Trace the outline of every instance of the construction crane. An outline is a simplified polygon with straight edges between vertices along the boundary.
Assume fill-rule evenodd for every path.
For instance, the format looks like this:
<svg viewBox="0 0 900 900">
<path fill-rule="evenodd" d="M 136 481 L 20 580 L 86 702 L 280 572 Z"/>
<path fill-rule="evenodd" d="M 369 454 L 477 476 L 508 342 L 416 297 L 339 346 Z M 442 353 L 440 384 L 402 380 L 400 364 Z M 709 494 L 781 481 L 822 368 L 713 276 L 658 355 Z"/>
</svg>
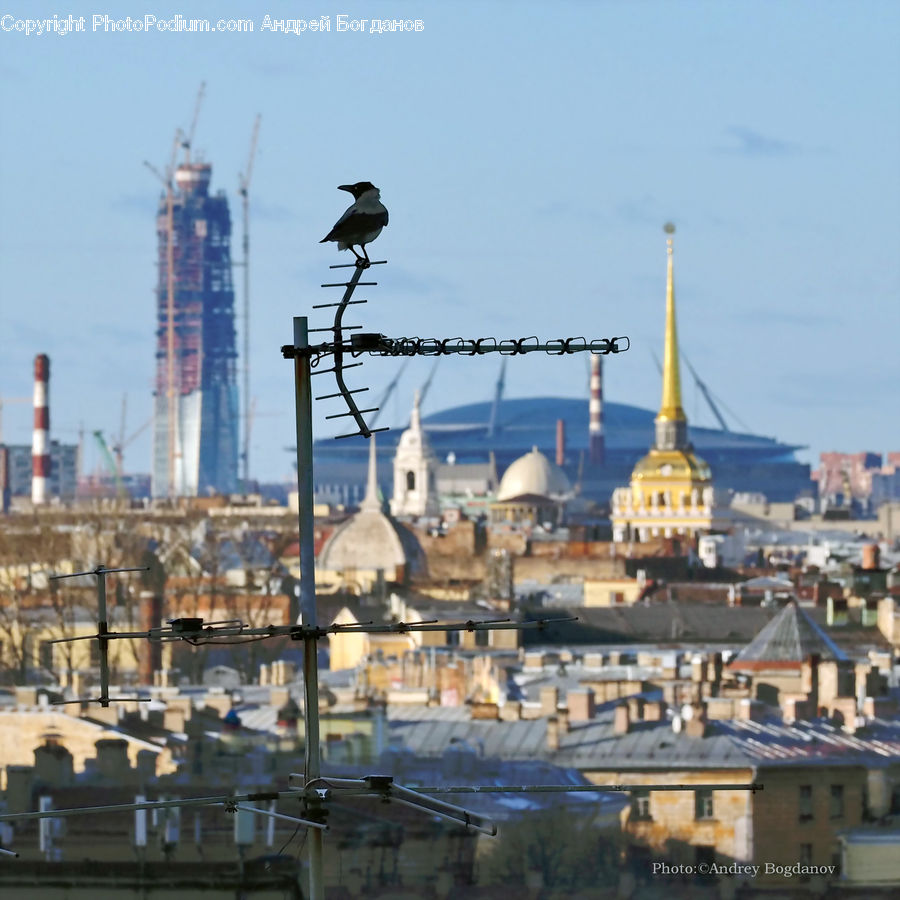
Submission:
<svg viewBox="0 0 900 900">
<path fill-rule="evenodd" d="M 430 372 L 420 391 L 419 399 L 420 405 L 424 403 L 425 398 L 432 384 L 440 359 L 436 358 L 434 364 Z"/>
<path fill-rule="evenodd" d="M 500 407 L 505 386 L 505 373 L 507 358 L 503 357 L 498 379 L 496 383 L 494 396 L 486 435 L 489 439 L 495 437 L 499 429 L 499 415 Z"/>
<path fill-rule="evenodd" d="M 249 321 L 249 191 L 257 145 L 261 115 L 258 114 L 254 122 L 247 163 L 244 172 L 239 175 L 239 193 L 242 205 L 243 240 L 242 241 L 243 259 L 241 264 L 243 268 L 243 399 L 245 411 L 243 437 L 243 445 L 241 454 L 242 470 L 242 483 L 245 493 L 249 488 L 249 450 L 251 429 L 250 400 Z"/>
<path fill-rule="evenodd" d="M 387 402 L 394 392 L 401 376 L 409 363 L 410 358 L 406 358 L 402 363 L 393 379 L 389 383 L 382 394 L 377 404 L 378 408 L 371 418 L 371 425 L 375 425 L 383 408 L 386 406 Z"/>
<path fill-rule="evenodd" d="M 695 383 L 703 395 L 707 403 L 718 422 L 722 430 L 726 432 L 730 430 L 726 421 L 714 401 L 706 385 L 700 378 L 693 366 L 690 363 L 686 356 L 682 352 L 682 356 L 694 379 Z"/>
<path fill-rule="evenodd" d="M 114 480 L 117 494 L 120 498 L 124 498 L 128 497 L 128 492 L 124 485 L 120 471 L 118 470 L 116 461 L 105 440 L 101 430 L 94 430 L 93 435 L 97 443 L 106 466 Z"/>
<path fill-rule="evenodd" d="M 32 402 L 33 397 L 6 397 L 0 396 L 0 444 L 3 444 L 2 423 L 2 415 L 4 404 L 17 403 Z"/>
<path fill-rule="evenodd" d="M 167 493 L 170 497 L 175 495 L 175 458 L 177 417 L 176 412 L 175 359 L 174 300 L 175 288 L 174 261 L 174 181 L 177 152 L 182 142 L 180 129 L 176 129 L 169 162 L 164 175 L 148 161 L 144 161 L 144 165 L 157 176 L 165 188 L 166 204 L 166 237 L 167 243 L 166 266 L 167 294 L 167 339 L 166 348 L 167 376 L 166 386 L 168 433 L 167 460 Z"/>
<path fill-rule="evenodd" d="M 119 433 L 117 441 L 112 445 L 111 450 L 115 459 L 116 469 L 121 478 L 124 474 L 124 449 L 128 446 L 148 428 L 153 423 L 153 417 L 148 418 L 139 428 L 130 435 L 126 436 L 126 427 L 127 393 L 123 395 Z"/>
<path fill-rule="evenodd" d="M 679 347 L 679 354 L 686 364 L 693 378 L 696 385 L 700 391 L 722 430 L 729 434 L 731 430 L 726 421 L 706 384 L 702 380 L 682 350 Z M 725 407 L 729 414 L 742 426 L 749 432 L 749 427 L 731 410 Z M 662 375 L 662 365 L 656 353 L 651 351 L 658 371 Z"/>
<path fill-rule="evenodd" d="M 193 144 L 193 140 L 204 95 L 205 91 L 205 82 L 201 82 L 196 99 L 193 116 L 189 130 L 183 137 L 180 145 L 185 152 L 185 164 L 189 165 L 191 161 L 191 151 Z"/>
</svg>

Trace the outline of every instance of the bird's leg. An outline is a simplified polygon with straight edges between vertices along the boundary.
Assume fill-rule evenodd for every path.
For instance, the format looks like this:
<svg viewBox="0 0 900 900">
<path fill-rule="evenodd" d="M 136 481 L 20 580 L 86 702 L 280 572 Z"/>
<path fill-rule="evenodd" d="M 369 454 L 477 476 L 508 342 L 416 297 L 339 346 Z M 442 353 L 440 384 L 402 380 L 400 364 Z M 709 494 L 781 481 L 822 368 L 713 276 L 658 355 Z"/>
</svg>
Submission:
<svg viewBox="0 0 900 900">
<path fill-rule="evenodd" d="M 355 263 L 358 268 L 368 268 L 370 264 L 367 254 L 365 254 L 365 249 L 364 245 L 361 245 L 363 252 L 366 256 L 360 256 L 352 246 L 350 246 L 351 251 L 353 252 L 356 258 L 356 262 Z"/>
</svg>

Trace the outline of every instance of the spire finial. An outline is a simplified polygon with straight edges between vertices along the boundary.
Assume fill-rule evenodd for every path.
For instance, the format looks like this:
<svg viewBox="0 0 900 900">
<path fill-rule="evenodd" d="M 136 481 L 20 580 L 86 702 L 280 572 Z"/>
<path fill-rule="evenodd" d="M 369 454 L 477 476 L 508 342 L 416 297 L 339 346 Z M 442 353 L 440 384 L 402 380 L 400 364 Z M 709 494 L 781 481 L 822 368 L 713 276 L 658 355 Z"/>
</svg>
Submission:
<svg viewBox="0 0 900 900">
<path fill-rule="evenodd" d="M 685 422 L 686 418 L 682 407 L 680 383 L 680 371 L 675 310 L 673 265 L 673 241 L 672 236 L 675 232 L 675 225 L 668 221 L 663 229 L 667 236 L 666 324 L 664 350 L 662 403 L 658 419 Z"/>
<path fill-rule="evenodd" d="M 381 503 L 378 497 L 377 472 L 376 441 L 375 436 L 373 433 L 369 438 L 369 455 L 366 491 L 364 498 L 360 506 L 360 511 L 381 511 Z"/>
<path fill-rule="evenodd" d="M 420 413 L 421 395 L 420 391 L 417 387 L 414 392 L 413 408 L 411 413 L 410 424 L 410 429 L 417 431 L 420 429 L 421 425 Z"/>
</svg>

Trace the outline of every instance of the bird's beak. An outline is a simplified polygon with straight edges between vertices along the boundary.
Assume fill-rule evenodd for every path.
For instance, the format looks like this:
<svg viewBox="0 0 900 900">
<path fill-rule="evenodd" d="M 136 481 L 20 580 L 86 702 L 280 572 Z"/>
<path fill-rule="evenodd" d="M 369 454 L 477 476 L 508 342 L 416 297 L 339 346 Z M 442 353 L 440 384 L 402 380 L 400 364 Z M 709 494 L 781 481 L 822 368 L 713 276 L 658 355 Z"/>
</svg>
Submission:
<svg viewBox="0 0 900 900">
<path fill-rule="evenodd" d="M 337 189 L 345 191 L 352 193 L 353 193 L 353 186 L 351 185 L 341 185 L 337 187 L 339 188 Z"/>
</svg>

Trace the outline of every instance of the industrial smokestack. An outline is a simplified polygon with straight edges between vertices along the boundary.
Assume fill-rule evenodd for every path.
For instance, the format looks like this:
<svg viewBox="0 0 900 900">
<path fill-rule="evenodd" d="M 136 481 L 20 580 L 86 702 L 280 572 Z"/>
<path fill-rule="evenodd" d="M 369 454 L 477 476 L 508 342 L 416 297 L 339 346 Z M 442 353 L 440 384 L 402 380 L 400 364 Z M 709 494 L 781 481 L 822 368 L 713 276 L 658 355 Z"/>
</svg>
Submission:
<svg viewBox="0 0 900 900">
<path fill-rule="evenodd" d="M 33 476 L 32 481 L 32 501 L 36 506 L 47 503 L 47 483 L 50 475 L 49 408 L 49 377 L 50 367 L 48 355 L 40 354 L 35 357 L 34 380 L 34 423 L 32 453 Z"/>
<path fill-rule="evenodd" d="M 590 359 L 591 366 L 590 379 L 589 420 L 589 460 L 592 465 L 602 465 L 605 461 L 605 447 L 603 429 L 602 359 L 600 355 L 591 354 Z"/>
<path fill-rule="evenodd" d="M 556 465 L 561 467 L 565 464 L 566 452 L 566 440 L 565 421 L 558 418 L 556 430 L 556 455 L 555 457 Z"/>
</svg>

